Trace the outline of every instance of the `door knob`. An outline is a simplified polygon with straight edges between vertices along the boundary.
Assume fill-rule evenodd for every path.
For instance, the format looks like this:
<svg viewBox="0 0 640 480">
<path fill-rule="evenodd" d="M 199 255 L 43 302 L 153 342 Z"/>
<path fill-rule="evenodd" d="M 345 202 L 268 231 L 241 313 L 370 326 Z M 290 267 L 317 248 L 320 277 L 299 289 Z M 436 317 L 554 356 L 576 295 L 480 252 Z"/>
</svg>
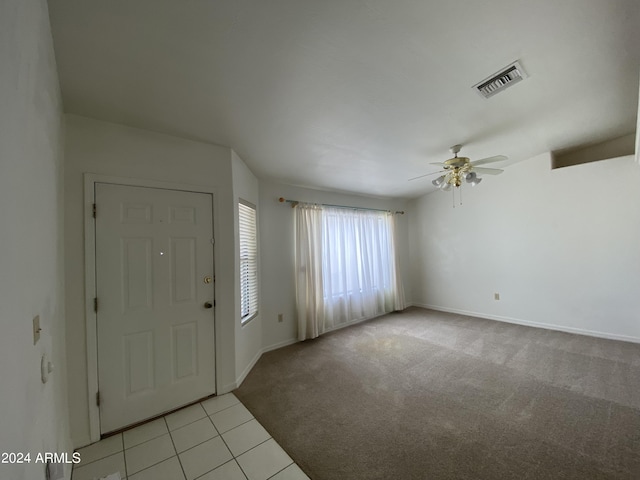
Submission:
<svg viewBox="0 0 640 480">
<path fill-rule="evenodd" d="M 204 304 L 204 308 L 209 309 L 213 307 L 213 304 L 210 302 L 205 302 Z"/>
</svg>

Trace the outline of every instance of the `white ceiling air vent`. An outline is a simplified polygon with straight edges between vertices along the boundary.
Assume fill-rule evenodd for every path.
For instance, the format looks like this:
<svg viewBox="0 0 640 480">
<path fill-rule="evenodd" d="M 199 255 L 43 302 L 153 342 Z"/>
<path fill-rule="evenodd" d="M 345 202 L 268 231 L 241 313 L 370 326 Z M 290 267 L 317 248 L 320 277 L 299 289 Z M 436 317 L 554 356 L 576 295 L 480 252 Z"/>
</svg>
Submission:
<svg viewBox="0 0 640 480">
<path fill-rule="evenodd" d="M 473 87 L 483 98 L 489 98 L 511 86 L 523 80 L 527 75 L 518 61 L 516 61 L 500 71 L 494 74 L 477 84 Z"/>
</svg>

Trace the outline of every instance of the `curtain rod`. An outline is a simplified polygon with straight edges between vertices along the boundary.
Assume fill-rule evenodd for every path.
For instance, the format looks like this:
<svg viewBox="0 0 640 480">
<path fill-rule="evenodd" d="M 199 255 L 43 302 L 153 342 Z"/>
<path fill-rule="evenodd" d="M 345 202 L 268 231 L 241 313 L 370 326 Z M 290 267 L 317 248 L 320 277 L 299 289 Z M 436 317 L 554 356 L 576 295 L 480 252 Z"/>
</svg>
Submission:
<svg viewBox="0 0 640 480">
<path fill-rule="evenodd" d="M 343 205 L 325 204 L 324 203 L 319 205 L 330 207 L 359 210 L 373 211 L 386 212 L 391 212 L 388 210 L 370 208 L 356 207 Z M 290 203 L 293 208 L 299 204 L 300 202 L 296 200 L 285 199 L 284 197 L 281 197 L 278 199 L 280 203 Z M 394 214 L 404 215 L 406 213 L 403 211 L 395 211 Z"/>
</svg>

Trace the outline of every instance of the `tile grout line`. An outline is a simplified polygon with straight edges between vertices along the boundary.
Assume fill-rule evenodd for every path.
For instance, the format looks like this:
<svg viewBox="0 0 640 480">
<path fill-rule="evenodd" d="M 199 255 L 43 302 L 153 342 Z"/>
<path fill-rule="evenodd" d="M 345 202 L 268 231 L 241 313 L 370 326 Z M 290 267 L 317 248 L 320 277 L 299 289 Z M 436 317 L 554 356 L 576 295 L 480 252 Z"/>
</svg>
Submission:
<svg viewBox="0 0 640 480">
<path fill-rule="evenodd" d="M 254 419 L 268 434 L 269 438 L 261 442 L 236 456 L 233 452 L 231 452 L 242 472 L 248 480 L 248 477 L 237 460 L 237 458 L 247 453 L 270 440 L 274 440 L 274 441 L 285 453 L 292 462 L 288 464 L 283 468 L 266 479 L 268 480 L 272 478 L 291 466 L 291 465 L 295 464 L 297 465 L 295 461 L 291 457 L 280 445 L 253 415 L 251 419 L 223 433 L 227 433 L 237 428 L 248 423 Z M 226 442 L 221 433 L 220 436 L 225 444 L 226 446 Z M 240 403 L 244 406 L 241 401 Z M 229 448 L 228 446 L 227 444 L 227 448 Z M 215 423 L 214 426 L 215 428 Z"/>
<path fill-rule="evenodd" d="M 200 419 L 199 419 L 196 421 L 184 426 L 185 427 L 201 421 L 209 417 L 204 417 Z M 180 428 L 170 431 L 169 433 L 175 432 L 183 428 L 184 427 L 180 427 Z M 213 425 L 215 430 L 217 433 L 216 437 L 217 436 L 221 435 L 215 427 L 215 425 Z M 194 447 L 189 447 L 189 448 L 185 450 L 185 451 L 190 449 Z M 201 443 L 205 443 L 204 442 L 200 442 L 198 445 Z M 214 437 L 216 436 L 212 437 L 210 438 L 216 438 Z M 210 417 L 209 420 L 211 421 Z M 211 422 L 212 424 L 214 423 L 212 422 Z M 178 452 L 181 453 L 183 452 Z"/>
<path fill-rule="evenodd" d="M 235 462 L 239 466 L 237 467 L 241 468 L 234 458 L 232 458 L 232 459 L 207 472 L 206 472 L 199 476 L 194 479 L 194 480 L 198 480 L 200 479 L 217 469 L 232 462 Z M 242 472 L 245 477 L 245 480 L 247 479 L 246 475 L 244 475 L 244 473 L 241 469 L 241 473 Z"/>
<path fill-rule="evenodd" d="M 246 424 L 255 419 L 253 416 L 252 418 L 244 422 L 243 422 L 232 428 L 223 432 L 218 434 L 221 436 L 241 426 Z M 210 419 L 216 429 L 216 431 L 220 432 L 217 427 L 216 428 L 214 421 Z"/>
<path fill-rule="evenodd" d="M 121 436 L 122 449 L 117 451 L 97 458 L 89 462 L 83 462 L 81 461 L 78 467 L 79 468 L 92 464 L 103 459 L 114 455 L 121 452 L 124 454 L 124 448 L 123 441 Z M 74 452 L 80 453 L 80 450 L 90 447 L 99 443 L 105 440 L 99 440 L 99 441 L 80 448 L 74 449 Z M 74 469 L 72 468 L 72 474 Z M 75 464 L 72 465 L 75 467 Z"/>
<path fill-rule="evenodd" d="M 267 478 L 267 480 L 274 478 L 274 477 L 288 468 L 292 465 L 296 463 L 292 460 L 292 463 L 291 463 L 287 465 L 279 471 L 277 472 L 273 475 Z M 291 458 L 290 456 L 289 458 Z"/>
<path fill-rule="evenodd" d="M 177 458 L 184 477 L 185 479 L 187 478 L 186 473 L 183 466 L 172 436 L 170 430 L 169 432 L 169 436 Z M 167 429 L 169 429 L 168 422 L 166 421 L 166 417 L 162 417 L 164 418 Z"/>
<path fill-rule="evenodd" d="M 199 446 L 216 438 L 221 437 L 219 434 L 212 437 L 198 443 L 189 448 L 184 450 L 180 452 L 177 452 L 177 448 L 176 451 L 178 456 L 187 452 Z"/>
<path fill-rule="evenodd" d="M 125 472 L 125 478 L 127 478 L 129 477 L 127 469 L 126 458 L 125 450 L 124 445 L 124 434 L 122 433 L 119 435 L 121 436 L 122 452 L 124 464 Z"/>
<path fill-rule="evenodd" d="M 134 476 L 138 474 L 155 466 L 159 465 L 159 464 L 171 459 L 172 458 L 177 457 L 177 455 L 172 455 L 174 456 L 171 456 L 162 460 L 140 470 L 132 474 Z M 128 478 L 128 477 L 129 476 L 125 477 Z"/>
<path fill-rule="evenodd" d="M 229 452 L 232 456 L 232 459 L 222 464 L 217 466 L 211 470 L 196 478 L 196 480 L 230 462 L 233 461 L 237 464 L 245 478 L 248 479 L 248 477 L 246 473 L 241 466 L 237 460 L 238 457 L 232 452 L 223 436 L 223 433 L 220 433 L 219 429 L 215 425 L 215 424 L 209 415 L 207 416 L 212 424 L 214 428 L 218 433 L 218 435 Z M 255 419 L 252 415 L 251 419 L 236 426 L 231 429 L 224 432 L 227 433 Z M 237 456 L 242 455 L 271 439 L 271 437 L 264 441 L 244 452 Z M 202 444 L 207 441 L 212 440 L 210 439 L 200 443 Z M 223 409 L 222 411 L 227 409 Z M 195 447 L 190 448 L 196 448 Z M 212 437 L 215 438 L 217 437 Z"/>
<path fill-rule="evenodd" d="M 220 432 L 208 414 L 207 416 L 202 418 L 207 418 L 210 422 L 214 429 L 217 433 L 217 435 L 204 441 L 197 444 L 185 450 L 180 453 L 184 453 L 196 447 L 214 439 L 218 437 L 220 438 L 229 452 L 232 456 L 232 459 L 219 465 L 197 477 L 193 480 L 196 480 L 224 465 L 230 462 L 235 460 L 235 457 L 229 448 L 225 441 Z M 177 454 L 182 467 L 182 463 L 179 456 L 181 454 Z M 186 474 L 183 467 L 183 471 L 186 479 Z M 175 443 L 174 446 L 175 449 Z"/>
<path fill-rule="evenodd" d="M 270 437 L 269 438 L 263 441 L 247 450 L 243 452 L 236 457 L 235 455 L 234 458 L 237 458 L 243 455 L 244 455 L 252 450 L 253 450 L 263 444 L 274 438 Z"/>
<path fill-rule="evenodd" d="M 219 437 L 229 452 L 232 456 L 232 459 L 219 465 L 197 477 L 194 480 L 201 478 L 206 475 L 226 464 L 232 461 L 235 461 L 235 457 L 233 453 L 230 449 L 222 436 L 222 435 L 209 415 L 207 413 L 207 417 L 215 430 L 219 434 L 198 444 L 191 447 L 183 452 L 183 453 L 211 440 L 215 438 Z M 239 464 L 237 465 L 241 468 Z M 186 479 L 186 473 L 185 476 Z"/>
<path fill-rule="evenodd" d="M 205 415 L 202 417 L 195 420 L 189 422 L 176 428 L 172 429 L 170 429 L 167 421 L 167 427 L 169 431 L 169 432 L 176 431 L 193 424 L 207 417 L 208 415 L 205 410 Z"/>
<path fill-rule="evenodd" d="M 237 457 L 232 458 L 234 459 L 232 460 L 236 462 L 236 463 L 240 469 L 240 470 L 246 479 L 248 479 L 249 478 L 247 474 L 244 470 L 240 464 L 237 460 Z"/>
<path fill-rule="evenodd" d="M 164 459 L 159 461 L 140 470 L 134 473 L 132 473 L 132 475 L 136 475 L 141 472 L 146 470 L 170 459 L 174 457 L 174 456 L 179 458 L 176 450 L 174 445 L 174 452 L 176 452 L 176 454 Z M 170 439 L 173 445 L 173 439 L 172 439 L 170 434 L 168 432 L 167 434 L 163 434 L 162 436 L 167 435 L 169 435 Z M 161 437 L 155 437 L 155 438 L 151 440 L 154 440 Z M 125 463 L 125 467 L 126 469 L 126 465 Z M 127 478 L 129 477 L 127 474 Z M 146 443 L 148 442 L 143 442 Z"/>
<path fill-rule="evenodd" d="M 230 408 L 234 407 L 239 404 L 241 404 L 244 406 L 234 394 L 235 399 L 236 397 L 237 402 L 220 410 L 217 411 L 210 414 L 209 413 L 204 405 L 202 405 L 203 402 L 201 402 L 201 404 L 204 410 L 208 417 L 209 416 L 214 415 Z"/>
<path fill-rule="evenodd" d="M 139 446 L 161 437 L 162 436 L 168 433 L 170 433 L 167 426 L 167 431 L 146 440 L 142 442 L 136 444 L 129 447 L 124 448 L 123 452 L 124 451 L 129 450 L 131 449 Z M 124 444 L 124 435 L 123 437 L 123 446 Z M 157 419 L 153 421 L 157 421 L 159 419 Z M 165 422 L 165 427 L 166 425 L 166 420 Z"/>
<path fill-rule="evenodd" d="M 233 459 L 237 458 L 235 456 L 229 447 L 227 443 L 220 432 L 211 418 L 209 417 L 211 422 L 214 426 L 214 427 L 219 433 L 219 435 L 226 448 L 227 448 Z M 233 430 L 232 428 L 231 430 L 227 430 L 229 431 Z M 226 433 L 228 432 L 223 432 Z"/>
<path fill-rule="evenodd" d="M 248 479 L 247 475 L 239 464 L 236 459 L 236 457 L 229 447 L 227 443 L 220 432 L 211 418 L 210 416 L 209 418 L 214 427 L 219 433 L 219 435 L 223 443 L 229 452 L 232 456 L 232 459 L 229 461 L 235 461 L 236 465 L 237 464 L 245 478 Z M 215 468 L 219 468 L 221 466 L 219 466 Z M 224 464 L 229 463 L 228 461 Z M 234 429 L 229 430 L 230 431 Z M 233 427 L 236 428 L 238 427 Z"/>
<path fill-rule="evenodd" d="M 72 470 L 72 479 L 74 473 L 77 473 L 77 470 L 80 470 L 85 467 L 89 465 L 91 465 L 98 462 L 99 461 L 104 460 L 108 458 L 113 457 L 119 454 L 123 454 L 123 461 L 124 459 L 124 451 L 118 451 L 114 453 L 112 453 L 101 458 L 95 460 L 91 462 L 84 464 L 80 463 L 78 468 L 76 470 L 75 465 L 73 465 Z M 125 464 L 125 469 L 126 469 L 126 465 Z M 126 474 L 126 470 L 125 471 Z"/>
<path fill-rule="evenodd" d="M 195 409 L 194 407 L 198 406 L 205 414 L 206 416 L 206 411 L 202 403 L 203 402 L 198 402 L 174 411 L 165 415 L 166 418 L 170 417 L 174 417 L 183 412 L 190 409 Z"/>
<path fill-rule="evenodd" d="M 211 418 L 211 417 L 207 415 L 207 417 L 206 417 L 210 422 L 213 426 L 214 430 L 219 434 L 217 435 L 221 437 L 222 435 Z"/>
</svg>

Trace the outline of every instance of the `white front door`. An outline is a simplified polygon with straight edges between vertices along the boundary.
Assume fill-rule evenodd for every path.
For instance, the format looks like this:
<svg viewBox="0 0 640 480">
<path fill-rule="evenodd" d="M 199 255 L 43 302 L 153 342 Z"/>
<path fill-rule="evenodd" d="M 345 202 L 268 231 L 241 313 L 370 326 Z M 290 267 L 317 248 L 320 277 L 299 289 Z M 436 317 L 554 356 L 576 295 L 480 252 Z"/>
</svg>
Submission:
<svg viewBox="0 0 640 480">
<path fill-rule="evenodd" d="M 100 183 L 96 183 L 95 193 L 96 211 L 96 264 L 98 369 L 101 433 L 110 432 L 166 412 L 215 393 L 214 310 L 212 199 L 211 194 Z"/>
</svg>

